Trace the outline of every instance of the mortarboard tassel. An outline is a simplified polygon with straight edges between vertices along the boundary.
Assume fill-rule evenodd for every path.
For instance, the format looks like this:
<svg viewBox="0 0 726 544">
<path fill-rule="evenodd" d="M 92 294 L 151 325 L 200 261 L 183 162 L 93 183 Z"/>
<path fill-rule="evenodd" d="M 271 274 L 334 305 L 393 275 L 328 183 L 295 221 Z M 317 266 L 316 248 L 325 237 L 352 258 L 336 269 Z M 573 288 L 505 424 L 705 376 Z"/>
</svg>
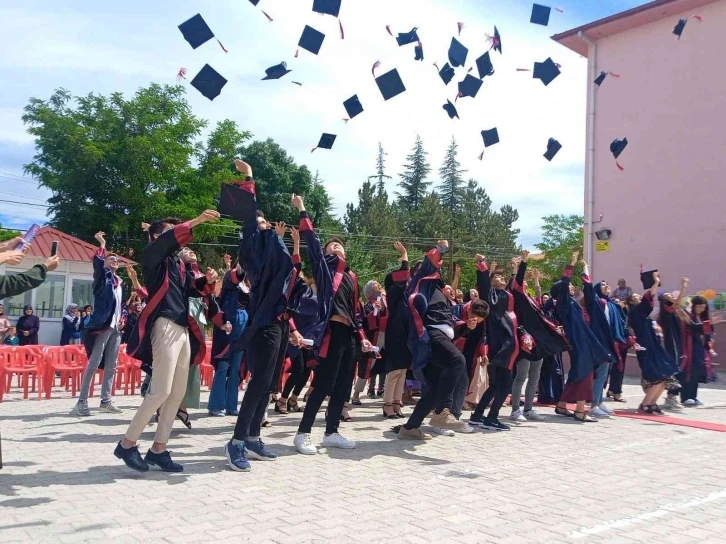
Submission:
<svg viewBox="0 0 726 544">
<path fill-rule="evenodd" d="M 459 97 L 463 97 L 464 96 L 462 92 L 458 92 L 456 97 L 455 98 L 455 102 L 457 101 Z"/>
<path fill-rule="evenodd" d="M 487 34 L 486 35 L 487 41 L 491 43 L 491 45 L 490 50 L 500 45 L 500 40 L 494 36 Z"/>
<path fill-rule="evenodd" d="M 458 34 L 460 37 L 461 33 L 461 32 L 464 27 L 464 23 L 463 22 L 459 22 L 457 24 L 458 30 Z"/>
<path fill-rule="evenodd" d="M 273 18 L 268 14 L 265 11 L 261 10 L 263 14 L 268 20 L 268 21 L 273 22 Z"/>
<path fill-rule="evenodd" d="M 483 158 L 485 152 L 483 150 L 482 152 L 479 156 L 478 158 L 480 161 L 484 159 Z"/>
<path fill-rule="evenodd" d="M 697 19 L 700 22 L 698 23 L 702 23 L 703 19 L 703 16 L 701 15 L 695 14 L 690 17 Z"/>
<path fill-rule="evenodd" d="M 185 76 L 187 72 L 187 69 L 183 67 L 179 69 L 177 76 L 177 81 L 181 81 L 181 79 L 187 80 Z"/>
<path fill-rule="evenodd" d="M 375 78 L 375 71 L 379 66 L 380 68 L 381 63 L 380 61 L 376 61 L 373 66 L 372 69 L 372 74 Z"/>
<path fill-rule="evenodd" d="M 311 150 L 311 154 L 312 153 L 319 148 L 317 146 Z"/>
<path fill-rule="evenodd" d="M 621 78 L 621 75 L 617 73 L 612 72 L 608 72 L 608 74 L 615 78 Z"/>
<path fill-rule="evenodd" d="M 339 20 L 339 24 L 341 39 L 345 39 L 344 29 L 343 28 L 342 21 Z"/>
<path fill-rule="evenodd" d="M 467 72 L 468 73 L 470 73 L 474 68 L 473 66 L 469 68 Z"/>
<path fill-rule="evenodd" d="M 640 264 L 639 265 L 641 275 L 644 271 L 644 266 L 642 263 Z"/>
<path fill-rule="evenodd" d="M 532 69 L 518 68 L 515 70 L 518 72 L 530 72 L 531 70 Z"/>
<path fill-rule="evenodd" d="M 437 70 L 438 71 L 440 71 L 440 69 L 437 63 L 435 61 L 433 64 Z"/>
<path fill-rule="evenodd" d="M 297 49 L 295 54 L 294 57 L 297 58 L 299 57 L 299 49 Z"/>
<path fill-rule="evenodd" d="M 302 83 L 295 81 L 290 82 L 299 86 L 302 86 Z"/>
<path fill-rule="evenodd" d="M 621 171 L 624 171 L 624 167 L 617 161 L 619 160 L 616 160 L 616 164 L 617 168 Z"/>
<path fill-rule="evenodd" d="M 216 40 L 222 49 L 225 53 L 228 53 L 228 51 L 221 42 L 217 39 Z"/>
<path fill-rule="evenodd" d="M 558 12 L 560 13 L 564 13 L 564 10 L 556 7 L 552 8 L 554 9 Z"/>
<path fill-rule="evenodd" d="M 393 34 L 391 30 L 390 25 L 386 25 L 386 29 L 389 34 L 389 35 L 393 36 Z"/>
<path fill-rule="evenodd" d="M 343 121 L 346 123 L 348 123 L 350 119 L 348 118 L 343 118 Z"/>
</svg>

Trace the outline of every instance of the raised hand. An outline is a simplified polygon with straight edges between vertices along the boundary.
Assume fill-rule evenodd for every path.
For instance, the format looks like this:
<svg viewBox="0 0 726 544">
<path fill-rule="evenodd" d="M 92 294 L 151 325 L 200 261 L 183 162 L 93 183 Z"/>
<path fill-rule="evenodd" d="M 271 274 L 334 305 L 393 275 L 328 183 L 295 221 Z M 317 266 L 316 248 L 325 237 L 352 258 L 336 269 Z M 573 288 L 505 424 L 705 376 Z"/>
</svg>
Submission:
<svg viewBox="0 0 726 544">
<path fill-rule="evenodd" d="M 290 227 L 291 237 L 293 241 L 294 242 L 299 243 L 300 239 L 300 234 L 298 229 L 294 227 Z"/>
<path fill-rule="evenodd" d="M 46 259 L 44 262 L 44 264 L 49 272 L 56 270 L 59 265 L 60 258 L 59 255 L 55 255 Z"/>
<path fill-rule="evenodd" d="M 22 250 L 11 250 L 0 253 L 0 263 L 5 263 L 13 265 L 17 265 L 23 260 L 26 255 L 28 248 L 28 246 Z"/>
<path fill-rule="evenodd" d="M 100 231 L 94 235 L 94 237 L 99 243 L 101 248 L 105 248 L 106 246 L 105 233 L 106 232 Z"/>
<path fill-rule="evenodd" d="M 218 279 L 218 275 L 217 271 L 209 267 L 207 267 L 205 275 L 207 283 L 211 285 L 215 283 Z"/>
<path fill-rule="evenodd" d="M 201 213 L 198 217 L 191 221 L 190 225 L 193 227 L 203 223 L 209 222 L 213 222 L 219 220 L 220 216 L 219 212 L 215 210 L 210 210 L 208 209 Z"/>
<path fill-rule="evenodd" d="M 250 165 L 240 159 L 235 159 L 234 162 L 237 171 L 243 174 L 248 177 L 252 177 L 252 169 Z"/>
<path fill-rule="evenodd" d="M 689 282 L 689 278 L 687 277 L 683 277 L 681 281 L 682 290 L 683 288 L 684 290 L 687 286 Z"/>
<path fill-rule="evenodd" d="M 461 266 L 457 263 L 455 266 L 454 271 L 455 275 L 458 276 L 461 274 Z"/>
<path fill-rule="evenodd" d="M 475 262 L 479 263 L 485 261 L 485 256 L 481 255 L 482 254 L 479 254 L 475 255 Z"/>
<path fill-rule="evenodd" d="M 150 228 L 150 224 L 145 222 L 141 222 L 141 227 L 142 231 L 147 232 L 148 232 L 149 228 Z"/>
<path fill-rule="evenodd" d="M 393 244 L 395 249 L 399 252 L 401 262 L 402 261 L 408 261 L 408 257 L 407 250 L 403 244 L 399 241 L 398 241 Z"/>
<path fill-rule="evenodd" d="M 293 193 L 292 195 L 291 202 L 292 206 L 296 208 L 300 212 L 305 211 L 304 204 L 304 200 L 302 195 L 297 195 Z"/>
<path fill-rule="evenodd" d="M 571 264 L 573 266 L 576 264 L 579 257 L 579 251 L 576 251 L 572 253 Z"/>
<path fill-rule="evenodd" d="M 286 224 L 283 222 L 277 222 L 275 226 L 275 230 L 278 236 L 282 238 L 284 238 L 286 230 Z"/>
<path fill-rule="evenodd" d="M 530 254 L 530 251 L 525 249 L 522 253 L 521 256 L 521 260 L 526 263 Z"/>
<path fill-rule="evenodd" d="M 0 252 L 8 251 L 12 250 L 19 244 L 24 243 L 24 239 L 20 235 L 10 239 L 2 242 L 0 242 Z"/>
</svg>

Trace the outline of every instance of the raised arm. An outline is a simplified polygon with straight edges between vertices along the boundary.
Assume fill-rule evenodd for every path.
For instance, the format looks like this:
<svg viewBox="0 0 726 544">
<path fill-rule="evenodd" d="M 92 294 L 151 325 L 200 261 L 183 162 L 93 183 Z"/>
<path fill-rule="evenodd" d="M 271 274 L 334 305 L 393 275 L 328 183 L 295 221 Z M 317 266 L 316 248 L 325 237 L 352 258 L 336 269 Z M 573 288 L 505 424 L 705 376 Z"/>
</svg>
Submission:
<svg viewBox="0 0 726 544">
<path fill-rule="evenodd" d="M 323 292 L 327 289 L 332 290 L 332 278 L 325 262 L 323 248 L 319 238 L 316 233 L 305 209 L 303 198 L 302 196 L 293 194 L 291 204 L 298 210 L 300 218 L 300 223 L 299 227 L 300 235 L 306 242 L 308 254 L 312 267 L 312 275 L 319 292 Z"/>
<path fill-rule="evenodd" d="M 105 267 L 106 247 L 105 232 L 99 230 L 94 237 L 99 243 L 99 247 L 93 258 L 93 287 L 95 291 L 99 281 L 100 282 L 105 279 Z"/>
<path fill-rule="evenodd" d="M 524 250 L 521 255 L 521 259 L 518 264 L 517 271 L 514 280 L 512 284 L 512 288 L 520 293 L 524 293 L 524 284 L 527 266 L 527 263 L 530 252 L 528 250 Z"/>
<path fill-rule="evenodd" d="M 689 278 L 683 276 L 681 283 L 681 288 L 677 299 L 675 300 L 674 305 L 675 309 L 680 308 L 683 299 L 687 290 L 688 285 L 689 281 Z"/>
<path fill-rule="evenodd" d="M 257 233 L 259 232 L 257 221 L 257 205 L 255 184 L 252 173 L 252 167 L 247 163 L 239 159 L 234 159 L 236 170 L 245 176 L 245 181 L 239 184 L 240 189 L 251 194 L 252 198 L 252 206 L 246 208 L 248 212 L 243 219 L 243 226 L 242 237 L 239 248 L 239 261 L 246 270 L 256 275 L 256 272 L 254 263 L 255 259 L 251 258 L 254 254 L 254 245 Z"/>
<path fill-rule="evenodd" d="M 454 292 L 457 290 L 460 278 L 461 271 L 461 267 L 458 263 L 455 266 L 453 280 L 451 284 L 451 287 Z"/>
<path fill-rule="evenodd" d="M 388 290 L 395 285 L 399 285 L 401 288 L 405 289 L 407 283 L 410 276 L 409 269 L 409 258 L 405 246 L 400 241 L 394 242 L 394 248 L 399 252 L 401 264 L 400 268 L 387 274 L 384 281 L 384 286 L 388 294 Z"/>
<path fill-rule="evenodd" d="M 484 255 L 476 255 L 475 260 L 477 268 L 477 289 L 480 298 L 490 304 L 491 304 L 490 298 L 491 282 L 490 271 L 488 267 Z M 496 262 L 491 264 L 495 266 Z"/>
<path fill-rule="evenodd" d="M 535 295 L 539 304 L 542 305 L 542 289 L 540 283 L 540 271 L 537 269 L 533 269 L 534 287 L 535 291 Z"/>
<path fill-rule="evenodd" d="M 589 267 L 586 261 L 582 258 L 581 263 L 583 267 L 583 272 L 581 276 L 583 283 L 583 293 L 585 300 L 586 307 L 590 312 L 591 305 L 595 299 L 595 295 L 594 290 L 591 279 L 589 273 Z"/>
<path fill-rule="evenodd" d="M 173 228 L 161 233 L 156 239 L 152 241 L 144 248 L 142 258 L 142 267 L 146 270 L 151 270 L 157 267 L 168 257 L 193 240 L 193 236 L 191 230 L 198 225 L 208 222 L 217 221 L 219 218 L 219 213 L 214 210 L 206 210 L 195 219 L 177 225 Z"/>
</svg>

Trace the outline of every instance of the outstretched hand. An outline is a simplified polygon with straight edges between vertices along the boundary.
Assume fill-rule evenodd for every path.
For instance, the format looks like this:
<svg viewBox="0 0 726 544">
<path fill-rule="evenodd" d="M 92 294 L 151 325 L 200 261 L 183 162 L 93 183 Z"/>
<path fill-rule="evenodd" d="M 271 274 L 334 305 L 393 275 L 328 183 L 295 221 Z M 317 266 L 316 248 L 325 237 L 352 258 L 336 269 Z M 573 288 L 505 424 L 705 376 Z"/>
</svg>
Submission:
<svg viewBox="0 0 726 544">
<path fill-rule="evenodd" d="M 571 266 L 573 266 L 577 263 L 579 256 L 579 251 L 576 251 L 572 253 L 571 262 Z"/>
<path fill-rule="evenodd" d="M 286 230 L 286 224 L 283 222 L 277 222 L 275 226 L 275 230 L 278 236 L 282 238 L 284 238 Z"/>
<path fill-rule="evenodd" d="M 293 193 L 292 195 L 291 202 L 292 206 L 296 208 L 299 212 L 301 212 L 305 211 L 304 204 L 303 196 L 301 195 L 297 195 Z"/>
<path fill-rule="evenodd" d="M 398 241 L 393 244 L 395 249 L 399 252 L 401 262 L 408 261 L 408 257 L 407 250 L 403 244 L 399 241 Z"/>
<path fill-rule="evenodd" d="M 248 177 L 252 177 L 252 169 L 250 165 L 240 159 L 235 159 L 234 162 L 237 171 L 243 174 Z"/>
<path fill-rule="evenodd" d="M 209 267 L 207 267 L 205 275 L 207 283 L 211 285 L 212 284 L 216 283 L 218 279 L 218 275 L 217 271 Z"/>
<path fill-rule="evenodd" d="M 294 242 L 299 243 L 300 239 L 300 234 L 298 229 L 294 227 L 290 227 L 291 237 L 293 241 Z"/>
</svg>

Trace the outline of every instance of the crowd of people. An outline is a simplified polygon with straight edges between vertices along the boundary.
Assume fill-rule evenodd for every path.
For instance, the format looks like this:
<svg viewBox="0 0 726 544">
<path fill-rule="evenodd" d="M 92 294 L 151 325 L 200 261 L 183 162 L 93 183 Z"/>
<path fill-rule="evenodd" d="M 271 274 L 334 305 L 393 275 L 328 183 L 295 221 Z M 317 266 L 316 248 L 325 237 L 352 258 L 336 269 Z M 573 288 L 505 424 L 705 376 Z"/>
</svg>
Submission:
<svg viewBox="0 0 726 544">
<path fill-rule="evenodd" d="M 689 281 L 684 277 L 679 293 L 662 292 L 658 272 L 641 272 L 645 293 L 639 296 L 621 280 L 615 290 L 605 281 L 593 283 L 577 251 L 549 292 L 542 292 L 538 270 L 528 271 L 528 250 L 502 268 L 482 255 L 473 256 L 477 272 L 476 285 L 462 293 L 458 268 L 451 285 L 444 283 L 441 268 L 449 244 L 442 239 L 418 262 L 410 263 L 405 246 L 396 242 L 401 266 L 387 274 L 383 285 L 371 280 L 362 286 L 346 261 L 345 243 L 336 238 L 321 242 L 305 209 L 303 196 L 293 195 L 290 203 L 299 211 L 299 227 L 270 223 L 258 208 L 251 165 L 237 159 L 236 166 L 246 179 L 238 183 L 243 224 L 237 262 L 226 256 L 222 278 L 212 267 L 201 269 L 190 245 L 196 225 L 220 219 L 219 213 L 209 209 L 190 222 L 168 217 L 144 226 L 150 238 L 141 260 L 143 287 L 132 267 L 128 270 L 135 296 L 124 301 L 118 256 L 106 251 L 103 233 L 98 234 L 99 249 L 94 259 L 94 309 L 84 329 L 89 362 L 73 414 L 88 416 L 88 386 L 99 366 L 104 365 L 101 409 L 120 413 L 109 396 L 120 342 L 127 343 L 127 353 L 141 360 L 146 376 L 142 390 L 143 400 L 114 454 L 131 468 L 143 472 L 153 465 L 170 472 L 183 471 L 182 465 L 173 461 L 166 447 L 175 418 L 192 429 L 187 408 L 199 408 L 199 364 L 206 356 L 205 328 L 211 327 L 211 360 L 215 370 L 207 410 L 210 417 L 236 417 L 225 452 L 230 469 L 249 472 L 251 460 L 274 460 L 278 455 L 261 439 L 269 408 L 279 415 L 302 412 L 293 444 L 300 454 L 315 455 L 318 451 L 311 434 L 319 411 L 327 398 L 322 447 L 352 449 L 357 444 L 341 434 L 341 425 L 353 420 L 352 410 L 363 403 L 362 394 L 383 400 L 381 417 L 402 422 L 393 428 L 399 439 L 421 441 L 432 438 L 421 427 L 428 416 L 431 432 L 442 435 L 511 429 L 499 414 L 510 397 L 510 422 L 543 421 L 535 405 L 554 406 L 554 414 L 588 424 L 615 414 L 604 401 L 623 402 L 622 383 L 629 350 L 634 350 L 641 373 L 644 396 L 637 410 L 650 415 L 700 404 L 697 387 L 708 379 L 713 351 L 713 324 L 705 298 L 694 296 L 688 310 L 681 304 Z M 138 451 L 139 436 L 153 418 L 157 424 L 154 441 L 144 457 Z M 571 279 L 576 263 L 582 263 L 582 296 L 578 298 Z M 239 404 L 240 377 L 251 376 Z M 67 312 L 72 325 L 79 319 L 77 306 Z M 653 311 L 656 300 L 660 303 L 656 320 Z M 293 252 L 284 241 L 289 232 Z M 567 374 L 562 357 L 570 359 Z"/>
</svg>

